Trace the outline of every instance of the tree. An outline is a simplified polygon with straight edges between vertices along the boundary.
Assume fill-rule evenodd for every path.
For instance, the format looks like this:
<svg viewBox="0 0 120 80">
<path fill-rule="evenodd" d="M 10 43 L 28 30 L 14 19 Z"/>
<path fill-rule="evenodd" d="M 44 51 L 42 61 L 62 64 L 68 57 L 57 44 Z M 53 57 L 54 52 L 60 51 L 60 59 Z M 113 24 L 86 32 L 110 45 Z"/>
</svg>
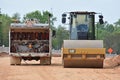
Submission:
<svg viewBox="0 0 120 80">
<path fill-rule="evenodd" d="M 120 18 L 118 21 L 114 23 L 115 25 L 120 27 Z"/>
<path fill-rule="evenodd" d="M 63 43 L 63 39 L 64 40 L 69 38 L 69 31 L 66 30 L 66 28 L 60 25 L 59 25 L 57 29 L 56 30 L 56 36 L 57 37 L 53 38 L 53 48 L 56 49 L 61 49 Z"/>
<path fill-rule="evenodd" d="M 106 26 L 106 30 L 111 33 L 114 31 L 114 26 L 111 24 L 107 24 Z"/>
<path fill-rule="evenodd" d="M 102 24 L 102 25 L 98 23 L 94 26 L 96 27 L 95 32 L 96 30 L 95 35 L 96 33 L 96 39 L 101 40 L 103 40 L 108 34 L 109 36 L 109 31 L 107 31 L 107 29 L 106 25 L 108 25 L 108 23 Z"/>
<path fill-rule="evenodd" d="M 2 24 L 0 26 L 0 32 L 1 32 L 0 36 L 1 42 L 0 40 L 0 45 L 10 46 L 9 45 L 9 27 L 11 22 L 11 18 L 7 15 L 6 14 L 2 14 L 1 17 Z"/>
<path fill-rule="evenodd" d="M 56 17 L 52 16 L 54 15 L 50 13 L 51 12 L 45 11 L 41 12 L 37 10 L 32 12 L 25 14 L 27 15 L 24 15 L 23 21 L 26 19 L 34 19 L 34 18 L 39 20 L 40 23 L 48 23 L 49 19 L 48 21 L 49 17 L 50 14 L 50 19 L 51 17 L 50 21 L 53 26 L 54 22 L 55 20 L 56 22 Z"/>
<path fill-rule="evenodd" d="M 20 17 L 20 14 L 18 13 L 14 13 L 12 17 L 12 19 L 18 19 L 19 21 Z"/>
<path fill-rule="evenodd" d="M 42 15 L 40 11 L 36 11 L 28 13 L 25 15 L 24 16 L 23 20 L 30 19 L 34 19 L 35 18 L 39 20 L 40 22 L 42 19 Z"/>
<path fill-rule="evenodd" d="M 14 13 L 12 17 L 12 22 L 20 22 L 20 14 L 18 13 Z"/>
<path fill-rule="evenodd" d="M 120 18 L 115 24 L 115 25 L 107 23 L 106 23 L 102 25 L 97 24 L 97 30 L 98 28 L 97 34 L 98 32 L 98 38 L 96 38 L 104 41 L 104 47 L 106 48 L 106 52 L 109 48 L 113 48 L 114 52 L 112 53 L 118 53 L 119 55 L 120 51 Z"/>
<path fill-rule="evenodd" d="M 114 33 L 116 34 L 112 34 L 108 36 L 106 36 L 106 38 L 104 40 L 106 50 L 109 50 L 107 49 L 111 48 L 115 51 L 113 52 L 116 53 L 120 54 L 120 33 Z"/>
</svg>

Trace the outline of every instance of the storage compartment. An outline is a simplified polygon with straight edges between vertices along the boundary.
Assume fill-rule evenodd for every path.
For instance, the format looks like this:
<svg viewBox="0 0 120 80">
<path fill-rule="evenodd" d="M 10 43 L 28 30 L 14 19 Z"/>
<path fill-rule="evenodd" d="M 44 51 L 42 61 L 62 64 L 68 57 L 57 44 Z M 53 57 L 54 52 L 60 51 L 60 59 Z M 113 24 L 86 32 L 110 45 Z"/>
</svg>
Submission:
<svg viewBox="0 0 120 80">
<path fill-rule="evenodd" d="M 49 51 L 49 36 L 50 32 L 49 34 L 49 29 L 11 29 L 10 36 L 10 41 L 11 39 L 10 46 L 11 44 L 10 48 L 11 46 L 10 51 L 12 53 L 19 53 L 17 52 L 22 53 L 48 53 Z"/>
</svg>

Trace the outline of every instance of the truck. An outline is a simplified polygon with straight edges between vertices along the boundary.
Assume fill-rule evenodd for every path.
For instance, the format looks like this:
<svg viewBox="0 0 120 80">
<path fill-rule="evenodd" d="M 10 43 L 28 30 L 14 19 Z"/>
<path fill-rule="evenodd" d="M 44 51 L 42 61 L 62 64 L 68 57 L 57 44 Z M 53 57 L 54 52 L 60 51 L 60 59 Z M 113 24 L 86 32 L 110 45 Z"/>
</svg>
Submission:
<svg viewBox="0 0 120 80">
<path fill-rule="evenodd" d="M 69 31 L 70 35 L 69 36 L 69 40 L 65 40 L 63 41 L 62 54 L 62 59 L 63 65 L 65 68 L 68 67 L 84 67 L 82 68 L 88 67 L 97 68 L 101 68 L 103 67 L 103 63 L 105 56 L 105 49 L 103 45 L 103 40 L 96 40 L 96 36 L 95 31 L 96 30 L 95 25 L 95 14 L 97 14 L 96 12 L 80 11 L 75 11 L 71 12 L 66 12 L 62 14 L 62 23 L 64 24 L 68 24 L 69 26 Z M 105 23 L 103 21 L 103 17 L 100 13 L 99 18 L 99 23 L 101 24 Z"/>
<path fill-rule="evenodd" d="M 50 23 L 40 23 L 35 19 L 29 19 L 24 22 L 25 23 L 21 23 L 15 22 L 16 23 L 11 23 L 9 33 L 9 46 L 10 64 L 13 65 L 20 65 L 22 60 L 26 61 L 27 60 L 31 61 L 32 60 L 36 60 L 36 61 L 40 60 L 40 64 L 46 64 L 50 65 L 51 64 L 52 50 L 52 41 L 51 43 L 52 38 L 53 34 L 52 36 L 52 31 L 50 27 Z"/>
</svg>

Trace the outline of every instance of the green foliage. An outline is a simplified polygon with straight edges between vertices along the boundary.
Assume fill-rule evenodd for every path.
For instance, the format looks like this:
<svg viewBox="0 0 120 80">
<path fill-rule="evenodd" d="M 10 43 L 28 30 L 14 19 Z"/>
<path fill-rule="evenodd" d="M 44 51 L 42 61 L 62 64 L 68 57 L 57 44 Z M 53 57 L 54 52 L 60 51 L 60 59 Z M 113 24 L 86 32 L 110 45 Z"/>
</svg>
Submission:
<svg viewBox="0 0 120 80">
<path fill-rule="evenodd" d="M 118 53 L 119 55 L 120 51 L 120 33 L 114 33 L 116 34 L 112 34 L 108 36 L 104 39 L 106 49 L 109 50 L 107 49 L 111 48 L 115 51 L 112 53 Z"/>
<path fill-rule="evenodd" d="M 34 19 L 34 18 L 40 21 L 40 23 L 48 23 L 49 19 L 49 15 L 50 15 L 51 21 L 50 20 L 51 24 L 55 23 L 53 22 L 56 21 L 56 18 L 52 16 L 54 15 L 50 13 L 51 12 L 45 11 L 41 12 L 37 10 L 26 14 L 25 16 L 24 14 L 24 19 L 22 20 L 29 19 Z"/>
<path fill-rule="evenodd" d="M 11 21 L 11 19 L 8 15 L 2 14 L 0 18 L 2 22 L 2 24 L 0 26 L 0 45 L 10 46 L 9 45 L 9 35 L 8 37 L 9 33 L 9 28 Z"/>
<path fill-rule="evenodd" d="M 96 33 L 95 32 L 96 36 L 96 39 L 100 40 L 101 38 L 103 40 L 105 36 L 107 36 L 109 33 L 109 31 L 105 30 L 108 28 L 105 27 L 105 23 L 104 25 L 100 25 L 98 22 L 96 25 L 96 31 L 95 29 Z"/>
<path fill-rule="evenodd" d="M 120 27 L 120 18 L 118 21 L 114 23 L 117 27 Z"/>
<path fill-rule="evenodd" d="M 63 43 L 63 39 L 64 40 L 69 38 L 69 31 L 66 30 L 66 28 L 60 25 L 59 25 L 57 29 L 56 27 L 56 36 L 57 37 L 53 38 L 53 48 L 56 49 L 61 49 Z"/>
<path fill-rule="evenodd" d="M 96 30 L 97 36 L 96 34 L 97 38 L 97 39 L 102 40 L 104 40 L 104 46 L 106 49 L 106 53 L 108 49 L 111 48 L 112 48 L 114 52 L 112 53 L 115 53 L 120 54 L 120 25 L 119 27 L 120 23 L 120 20 L 119 20 L 114 24 L 116 25 L 105 23 L 104 25 L 96 24 L 96 28 L 97 26 Z"/>
<path fill-rule="evenodd" d="M 106 30 L 111 33 L 114 31 L 114 26 L 111 24 L 107 24 L 106 26 Z"/>
<path fill-rule="evenodd" d="M 18 13 L 14 13 L 12 17 L 12 19 L 15 19 L 20 20 L 20 14 Z"/>
</svg>

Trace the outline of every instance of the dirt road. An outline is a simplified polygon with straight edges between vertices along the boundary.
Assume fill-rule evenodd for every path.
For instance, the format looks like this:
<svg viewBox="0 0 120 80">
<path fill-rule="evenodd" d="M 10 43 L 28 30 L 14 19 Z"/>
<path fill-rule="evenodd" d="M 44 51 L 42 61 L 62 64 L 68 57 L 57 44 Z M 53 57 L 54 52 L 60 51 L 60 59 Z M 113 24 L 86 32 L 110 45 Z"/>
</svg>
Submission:
<svg viewBox="0 0 120 80">
<path fill-rule="evenodd" d="M 112 68 L 95 69 L 93 68 L 63 68 L 61 64 L 62 60 L 61 62 L 61 57 L 56 57 L 52 58 L 52 65 L 37 65 L 39 64 L 39 60 L 38 62 L 34 61 L 30 62 L 27 61 L 28 64 L 27 64 L 23 61 L 22 60 L 22 65 L 10 66 L 9 63 L 9 57 L 3 57 L 1 58 L 0 59 L 0 80 L 120 80 L 120 67 Z"/>
</svg>

